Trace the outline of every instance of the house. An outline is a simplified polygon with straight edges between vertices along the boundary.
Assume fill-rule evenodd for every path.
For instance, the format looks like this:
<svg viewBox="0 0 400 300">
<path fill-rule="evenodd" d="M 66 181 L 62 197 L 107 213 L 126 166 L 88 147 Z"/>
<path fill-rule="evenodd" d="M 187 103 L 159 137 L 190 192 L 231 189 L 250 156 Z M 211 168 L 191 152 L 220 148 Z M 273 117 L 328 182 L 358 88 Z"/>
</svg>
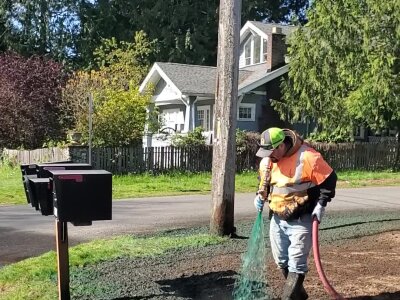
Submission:
<svg viewBox="0 0 400 300">
<path fill-rule="evenodd" d="M 237 127 L 243 130 L 254 131 L 261 131 L 271 126 L 285 126 L 271 106 L 269 99 L 279 99 L 281 95 L 280 84 L 282 76 L 286 75 L 288 71 L 288 66 L 285 60 L 286 50 L 285 38 L 297 28 L 294 26 L 248 21 L 240 31 L 240 47 L 237 122 Z M 213 114 L 215 98 L 216 67 L 171 63 L 155 62 L 139 89 L 141 93 L 151 86 L 154 88 L 152 103 L 148 109 L 153 109 L 157 106 L 163 121 L 164 128 L 160 132 L 177 133 L 184 134 L 199 126 L 203 127 L 207 140 L 211 142 L 213 127 Z M 144 137 L 144 146 L 164 146 L 170 144 L 163 134 L 154 134 Z"/>
</svg>

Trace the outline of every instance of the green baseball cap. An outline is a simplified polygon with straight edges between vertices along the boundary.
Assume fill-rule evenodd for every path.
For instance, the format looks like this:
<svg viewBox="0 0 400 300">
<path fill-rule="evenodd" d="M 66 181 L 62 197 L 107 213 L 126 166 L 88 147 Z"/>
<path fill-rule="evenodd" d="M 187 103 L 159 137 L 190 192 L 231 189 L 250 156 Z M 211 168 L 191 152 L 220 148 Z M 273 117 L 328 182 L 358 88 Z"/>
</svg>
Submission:
<svg viewBox="0 0 400 300">
<path fill-rule="evenodd" d="M 284 141 L 285 137 L 285 135 L 282 129 L 275 127 L 273 127 L 268 129 L 261 133 L 261 137 L 259 145 L 260 147 L 256 154 L 256 156 L 261 157 L 268 157 L 273 151 L 275 149 Z"/>
</svg>

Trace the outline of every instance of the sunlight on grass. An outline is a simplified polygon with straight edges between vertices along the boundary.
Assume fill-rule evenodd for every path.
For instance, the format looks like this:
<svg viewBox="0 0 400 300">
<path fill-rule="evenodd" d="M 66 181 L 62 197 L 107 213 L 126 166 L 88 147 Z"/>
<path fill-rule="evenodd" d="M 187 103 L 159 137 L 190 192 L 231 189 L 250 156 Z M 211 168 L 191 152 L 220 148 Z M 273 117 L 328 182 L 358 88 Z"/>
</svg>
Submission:
<svg viewBox="0 0 400 300">
<path fill-rule="evenodd" d="M 211 172 L 194 173 L 186 172 L 171 172 L 167 174 L 154 175 L 147 173 L 141 174 L 119 175 L 113 175 L 113 200 L 119 199 L 149 197 L 180 195 L 201 194 L 210 194 L 212 185 L 212 176 Z M 389 171 L 344 171 L 338 172 L 338 188 L 370 186 L 381 186 L 400 185 L 400 172 L 395 173 Z M 11 168 L 7 166 L 0 166 L 0 205 L 9 204 L 26 204 L 26 200 L 24 192 L 19 168 Z M 248 192 L 256 192 L 258 183 L 258 176 L 256 171 L 247 171 L 235 175 L 235 191 L 243 193 Z"/>
<path fill-rule="evenodd" d="M 70 273 L 74 272 L 74 268 L 81 268 L 85 266 L 122 257 L 140 257 L 160 255 L 170 250 L 174 249 L 203 247 L 227 241 L 227 238 L 220 237 L 204 234 L 199 234 L 188 236 L 158 237 L 142 238 L 135 238 L 131 236 L 123 236 L 110 239 L 106 239 L 98 240 L 76 246 L 69 249 Z M 30 258 L 14 264 L 3 267 L 0 271 L 0 299 L 57 299 L 57 276 L 56 253 L 52 251 L 37 257 Z"/>
</svg>

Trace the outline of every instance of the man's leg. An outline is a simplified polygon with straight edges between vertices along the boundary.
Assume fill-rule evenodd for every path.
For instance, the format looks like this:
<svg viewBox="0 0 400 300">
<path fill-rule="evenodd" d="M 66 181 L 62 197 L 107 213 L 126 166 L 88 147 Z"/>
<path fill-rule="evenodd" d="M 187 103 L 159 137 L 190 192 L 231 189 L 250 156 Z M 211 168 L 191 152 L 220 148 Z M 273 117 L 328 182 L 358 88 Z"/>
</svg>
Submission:
<svg viewBox="0 0 400 300">
<path fill-rule="evenodd" d="M 281 226 L 283 222 L 286 223 L 285 221 L 280 220 L 280 218 L 274 214 L 270 221 L 270 227 L 269 234 L 271 246 L 271 251 L 275 262 L 279 268 L 284 269 L 288 267 L 289 257 L 288 252 L 289 242 L 290 244 L 289 237 L 285 233 L 285 229 Z"/>
<path fill-rule="evenodd" d="M 308 295 L 303 286 L 303 282 L 308 269 L 307 260 L 312 244 L 312 223 L 311 216 L 307 214 L 297 220 L 288 222 L 288 227 L 287 231 L 290 241 L 290 245 L 288 250 L 289 258 L 287 279 L 282 297 L 282 300 L 304 300 L 308 298 Z"/>
</svg>

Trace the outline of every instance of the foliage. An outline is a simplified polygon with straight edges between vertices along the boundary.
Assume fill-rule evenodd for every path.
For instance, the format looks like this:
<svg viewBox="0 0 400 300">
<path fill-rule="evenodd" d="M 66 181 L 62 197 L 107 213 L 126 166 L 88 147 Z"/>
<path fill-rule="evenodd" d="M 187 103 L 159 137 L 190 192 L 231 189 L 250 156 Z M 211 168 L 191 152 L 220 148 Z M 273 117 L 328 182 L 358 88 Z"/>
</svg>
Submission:
<svg viewBox="0 0 400 300">
<path fill-rule="evenodd" d="M 248 151 L 255 152 L 258 147 L 260 138 L 260 134 L 258 132 L 254 132 L 237 129 L 236 130 L 236 150 L 238 154 Z"/>
<path fill-rule="evenodd" d="M 400 78 L 399 74 L 400 66 L 400 2 L 395 0 L 380 2 L 369 0 L 345 0 L 335 1 L 324 0 L 315 2 L 308 14 L 309 22 L 291 37 L 289 51 L 290 61 L 289 80 L 284 85 L 285 103 L 274 102 L 275 106 L 282 116 L 290 121 L 297 121 L 308 117 L 317 121 L 319 137 L 329 141 L 350 139 L 355 126 L 366 125 L 373 129 L 380 129 L 396 125 L 400 129 L 400 100 L 399 96 Z"/>
<path fill-rule="evenodd" d="M 93 145 L 116 146 L 138 143 L 143 133 L 146 120 L 146 108 L 150 101 L 151 91 L 140 95 L 137 86 L 147 72 L 148 57 L 153 51 L 154 41 L 150 42 L 144 32 L 138 32 L 135 36 L 135 43 L 118 42 L 114 39 L 108 40 L 104 38 L 102 46 L 95 51 L 95 60 L 100 70 L 76 72 L 63 91 L 63 106 L 66 113 L 65 117 L 74 124 L 74 129 L 83 134 L 83 141 L 88 141 L 88 127 L 89 117 L 88 98 L 89 94 L 93 94 Z"/>
<path fill-rule="evenodd" d="M 97 108 L 94 115 L 94 128 L 93 132 L 95 144 L 100 145 L 114 146 L 119 145 L 127 145 L 140 142 L 143 135 L 144 127 L 146 120 L 146 107 L 149 102 L 149 95 L 141 95 L 136 87 L 132 86 L 127 90 L 116 90 L 109 88 L 104 89 L 103 94 L 104 100 Z"/>
<path fill-rule="evenodd" d="M 60 123 L 60 115 L 61 89 L 65 82 L 66 77 L 61 65 L 52 60 L 48 59 L 44 57 L 34 56 L 30 58 L 25 58 L 15 54 L 8 53 L 0 55 L 0 131 L 0 147 L 17 148 L 21 146 L 28 148 L 35 148 L 39 147 L 48 139 L 59 140 L 63 134 L 63 124 Z"/>
<path fill-rule="evenodd" d="M 47 55 L 74 68 L 80 67 L 89 70 L 96 66 L 94 51 L 100 47 L 103 39 L 115 39 L 121 41 L 130 41 L 134 33 L 143 30 L 148 33 L 151 40 L 157 39 L 157 46 L 160 50 L 149 55 L 150 61 L 171 61 L 183 63 L 210 65 L 215 65 L 216 61 L 217 37 L 219 8 L 220 0 L 167 0 L 163 1 L 155 0 L 98 0 L 94 1 L 84 0 L 2 0 L 0 6 L 0 49 L 10 49 L 27 56 L 34 54 Z M 249 20 L 280 22 L 305 21 L 305 10 L 308 6 L 308 0 L 275 0 L 271 1 L 259 0 L 244 0 L 242 6 L 242 24 Z"/>
<path fill-rule="evenodd" d="M 79 31 L 77 0 L 3 0 L 0 6 L 0 19 L 4 29 L 0 26 L 0 37 L 2 34 L 5 42 L 4 47 L 25 56 L 38 55 L 49 55 L 53 59 L 62 63 L 66 63 L 77 56 L 75 45 L 75 39 L 77 38 Z"/>
<path fill-rule="evenodd" d="M 192 131 L 188 132 L 187 135 L 174 135 L 171 140 L 172 144 L 173 145 L 177 147 L 188 147 L 205 146 L 205 138 L 203 135 L 204 131 L 202 127 L 197 127 Z"/>
<path fill-rule="evenodd" d="M 153 108 L 147 111 L 147 118 L 146 122 L 147 126 L 146 130 L 148 134 L 149 133 L 153 134 L 159 131 L 164 126 L 164 122 L 163 122 L 159 107 L 155 107 L 154 105 L 149 105 Z"/>
</svg>

